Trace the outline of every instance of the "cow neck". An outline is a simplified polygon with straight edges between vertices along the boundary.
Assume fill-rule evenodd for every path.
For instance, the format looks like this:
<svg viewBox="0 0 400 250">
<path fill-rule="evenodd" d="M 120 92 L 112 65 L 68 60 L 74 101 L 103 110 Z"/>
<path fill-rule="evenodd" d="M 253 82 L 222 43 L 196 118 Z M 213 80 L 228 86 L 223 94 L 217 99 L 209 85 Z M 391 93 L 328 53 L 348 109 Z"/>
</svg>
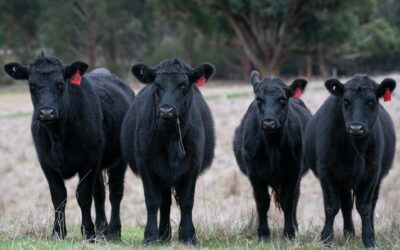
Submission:
<svg viewBox="0 0 400 250">
<path fill-rule="evenodd" d="M 279 148 L 281 144 L 283 137 L 283 128 L 280 129 L 280 130 L 274 133 L 268 133 L 262 130 L 261 131 L 264 143 L 265 143 L 267 149 L 270 148 Z"/>
<path fill-rule="evenodd" d="M 178 147 L 179 155 L 182 159 L 186 154 L 186 152 L 185 147 L 183 143 L 183 132 L 186 121 L 185 116 L 173 120 L 171 121 L 163 121 L 159 120 L 158 132 L 158 136 L 165 142 L 165 146 L 170 147 L 172 141 L 173 145 L 175 143 L 179 144 L 176 146 Z"/>
</svg>

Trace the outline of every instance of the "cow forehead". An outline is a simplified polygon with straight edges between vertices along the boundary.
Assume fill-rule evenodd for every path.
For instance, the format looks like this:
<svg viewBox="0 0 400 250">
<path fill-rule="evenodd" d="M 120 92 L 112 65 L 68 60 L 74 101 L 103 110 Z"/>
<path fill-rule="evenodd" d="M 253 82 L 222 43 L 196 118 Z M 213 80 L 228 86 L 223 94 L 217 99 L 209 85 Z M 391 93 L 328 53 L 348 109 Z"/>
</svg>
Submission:
<svg viewBox="0 0 400 250">
<path fill-rule="evenodd" d="M 370 90 L 374 91 L 378 85 L 376 82 L 366 76 L 357 76 L 352 79 L 348 81 L 345 85 L 345 89 L 348 90 L 358 91 L 360 92 Z"/>
<path fill-rule="evenodd" d="M 285 94 L 285 89 L 288 87 L 281 81 L 279 81 L 274 79 L 273 81 L 269 80 L 264 80 L 261 84 L 258 91 L 257 90 L 257 94 L 265 96 L 281 96 Z"/>
<path fill-rule="evenodd" d="M 30 73 L 29 79 L 31 82 L 38 83 L 49 83 L 60 82 L 64 80 L 63 73 L 63 72 L 58 71 L 54 70 L 56 71 L 41 72 L 43 71 L 34 71 Z"/>
<path fill-rule="evenodd" d="M 156 75 L 155 82 L 159 83 L 160 84 L 179 84 L 188 80 L 188 78 L 186 74 L 182 72 L 177 73 L 175 72 L 165 72 L 163 73 L 157 73 Z"/>
</svg>

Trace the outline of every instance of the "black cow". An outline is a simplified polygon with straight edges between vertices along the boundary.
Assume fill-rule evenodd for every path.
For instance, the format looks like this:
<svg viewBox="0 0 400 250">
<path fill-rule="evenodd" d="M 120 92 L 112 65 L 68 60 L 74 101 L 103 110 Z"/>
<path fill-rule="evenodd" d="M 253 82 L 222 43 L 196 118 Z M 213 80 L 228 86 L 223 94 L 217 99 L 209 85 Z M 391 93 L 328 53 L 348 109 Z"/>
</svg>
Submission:
<svg viewBox="0 0 400 250">
<path fill-rule="evenodd" d="M 125 114 L 135 95 L 125 83 L 105 69 L 97 69 L 85 75 L 88 65 L 79 61 L 66 66 L 55 58 L 42 55 L 27 66 L 16 63 L 9 63 L 4 66 L 5 71 L 14 79 L 23 80 L 28 80 L 34 111 L 32 118 L 31 131 L 39 161 L 49 185 L 51 196 L 55 211 L 55 217 L 53 233 L 63 239 L 67 234 L 65 219 L 65 207 L 67 199 L 67 191 L 63 181 L 78 174 L 80 180 L 77 189 L 77 198 L 82 214 L 82 233 L 89 241 L 95 236 L 91 213 L 92 194 L 95 202 L 96 214 L 96 232 L 107 234 L 111 238 L 119 238 L 121 234 L 121 225 L 119 211 L 122 198 L 124 177 L 127 165 L 121 154 L 119 137 L 121 125 Z M 102 169 L 107 169 L 109 180 L 110 199 L 112 210 L 110 225 L 108 226 L 104 208 L 105 194 Z"/>
<path fill-rule="evenodd" d="M 175 189 L 175 197 L 180 207 L 181 213 L 181 220 L 179 228 L 179 240 L 184 243 L 196 244 L 197 242 L 192 217 L 196 178 L 211 165 L 214 154 L 215 141 L 213 120 L 209 108 L 195 83 L 204 83 L 212 74 L 214 70 L 213 66 L 209 64 L 202 64 L 195 69 L 178 59 L 171 59 L 163 61 L 152 69 L 144 64 L 137 64 L 132 67 L 132 73 L 139 81 L 148 85 L 140 91 L 125 117 L 122 127 L 121 141 L 123 153 L 134 173 L 142 177 L 147 214 L 147 223 L 144 234 L 144 244 L 154 244 L 157 240 L 164 241 L 170 240 L 171 234 L 170 217 L 171 195 L 172 189 Z M 157 214 L 160 208 L 160 223 L 158 231 L 157 224 Z"/>
<path fill-rule="evenodd" d="M 254 89 L 255 99 L 251 104 L 235 132 L 233 144 L 235 157 L 240 169 L 250 180 L 253 189 L 259 218 L 258 237 L 263 240 L 267 239 L 270 235 L 267 219 L 267 214 L 270 203 L 270 196 L 267 188 L 272 187 L 276 204 L 283 210 L 285 222 L 284 235 L 291 239 L 295 237 L 295 227 L 297 227 L 296 211 L 299 194 L 299 188 L 302 153 L 302 144 L 303 134 L 307 123 L 311 117 L 311 113 L 300 99 L 295 98 L 306 88 L 307 81 L 303 79 L 297 79 L 288 87 L 280 78 L 270 77 L 261 80 L 258 72 L 253 71 L 250 78 L 251 83 Z"/>
<path fill-rule="evenodd" d="M 354 235 L 354 228 L 352 219 L 353 197 L 355 196 L 356 207 L 361 217 L 362 223 L 362 239 L 365 247 L 375 247 L 373 218 L 375 206 L 378 198 L 380 184 L 383 177 L 388 173 L 393 161 L 395 150 L 395 131 L 391 118 L 378 101 L 382 96 L 389 98 L 396 85 L 395 81 L 391 79 L 384 79 L 380 85 L 365 75 L 357 75 L 345 84 L 336 79 L 327 80 L 324 85 L 332 95 L 324 103 L 310 122 L 306 130 L 305 140 L 304 167 L 310 167 L 320 181 L 323 193 L 325 212 L 325 223 L 321 236 L 323 243 L 330 245 L 333 238 L 333 225 L 335 216 L 341 208 L 343 217 L 345 234 Z"/>
</svg>

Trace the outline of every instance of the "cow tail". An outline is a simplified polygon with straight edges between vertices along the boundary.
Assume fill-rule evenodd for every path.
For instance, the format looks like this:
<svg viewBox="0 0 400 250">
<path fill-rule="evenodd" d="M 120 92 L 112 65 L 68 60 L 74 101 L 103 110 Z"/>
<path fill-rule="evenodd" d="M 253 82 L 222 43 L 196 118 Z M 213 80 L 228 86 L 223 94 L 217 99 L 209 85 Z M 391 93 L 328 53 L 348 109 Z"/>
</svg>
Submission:
<svg viewBox="0 0 400 250">
<path fill-rule="evenodd" d="M 272 193 L 273 199 L 275 206 L 278 210 L 278 211 L 282 211 L 280 200 L 280 194 L 281 190 L 280 187 L 274 187 L 276 188 L 272 188 Z"/>
</svg>

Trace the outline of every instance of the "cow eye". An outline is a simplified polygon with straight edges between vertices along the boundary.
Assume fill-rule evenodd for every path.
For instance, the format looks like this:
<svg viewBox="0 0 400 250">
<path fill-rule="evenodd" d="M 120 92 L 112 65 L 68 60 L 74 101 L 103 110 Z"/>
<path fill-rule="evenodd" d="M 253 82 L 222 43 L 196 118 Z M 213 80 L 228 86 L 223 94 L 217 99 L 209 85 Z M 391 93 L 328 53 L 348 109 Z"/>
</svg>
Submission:
<svg viewBox="0 0 400 250">
<path fill-rule="evenodd" d="M 187 85 L 185 84 L 183 84 L 179 86 L 179 88 L 180 90 L 185 92 L 186 90 L 187 92 Z"/>
<path fill-rule="evenodd" d="M 32 84 L 29 84 L 29 87 L 31 91 L 35 91 L 37 89 L 36 85 Z"/>
<path fill-rule="evenodd" d="M 350 101 L 348 100 L 344 100 L 344 107 L 347 108 L 351 105 Z"/>
<path fill-rule="evenodd" d="M 63 83 L 59 83 L 58 82 L 57 87 L 59 90 L 63 90 L 64 88 L 64 84 Z"/>
<path fill-rule="evenodd" d="M 375 104 L 376 103 L 372 100 L 369 100 L 367 103 L 369 107 L 373 108 Z"/>
<path fill-rule="evenodd" d="M 256 97 L 256 101 L 260 103 L 263 102 L 263 99 L 259 97 Z"/>
<path fill-rule="evenodd" d="M 279 102 L 283 107 L 286 103 L 286 100 L 285 99 L 281 97 L 280 99 L 279 97 Z"/>
</svg>

